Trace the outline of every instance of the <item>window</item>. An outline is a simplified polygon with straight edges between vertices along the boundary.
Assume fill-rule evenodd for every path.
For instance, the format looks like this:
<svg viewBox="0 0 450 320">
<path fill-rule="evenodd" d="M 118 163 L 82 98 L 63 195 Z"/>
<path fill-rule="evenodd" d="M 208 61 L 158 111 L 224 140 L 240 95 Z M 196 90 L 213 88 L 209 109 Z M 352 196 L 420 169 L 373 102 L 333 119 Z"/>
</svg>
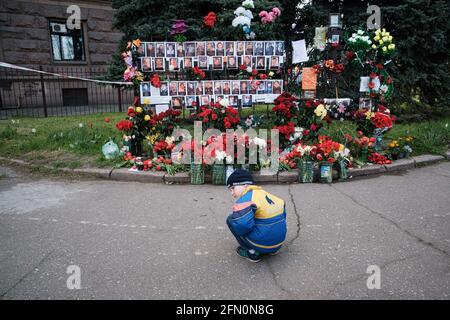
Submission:
<svg viewBox="0 0 450 320">
<path fill-rule="evenodd" d="M 53 61 L 85 61 L 84 46 L 83 33 L 82 24 L 80 29 L 75 29 L 71 30 L 67 28 L 65 21 L 49 21 L 51 39 L 53 56 Z"/>
</svg>

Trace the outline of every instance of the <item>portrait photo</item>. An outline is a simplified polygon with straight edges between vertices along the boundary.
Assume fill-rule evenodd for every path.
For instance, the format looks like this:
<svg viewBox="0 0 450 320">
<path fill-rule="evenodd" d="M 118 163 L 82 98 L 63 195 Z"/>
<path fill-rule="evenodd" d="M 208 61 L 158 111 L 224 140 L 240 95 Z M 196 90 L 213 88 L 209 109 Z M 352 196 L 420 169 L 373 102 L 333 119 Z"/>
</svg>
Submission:
<svg viewBox="0 0 450 320">
<path fill-rule="evenodd" d="M 164 43 L 156 43 L 156 57 L 165 57 L 165 47 Z"/>
<path fill-rule="evenodd" d="M 205 42 L 196 42 L 196 46 L 195 55 L 198 56 L 204 56 L 206 55 L 206 51 Z"/>
<path fill-rule="evenodd" d="M 257 85 L 256 81 L 250 81 L 249 84 L 249 94 L 256 94 L 257 92 Z"/>
<path fill-rule="evenodd" d="M 249 81 L 241 81 L 240 84 L 240 93 L 243 94 L 247 94 L 249 93 L 248 82 Z"/>
<path fill-rule="evenodd" d="M 186 99 L 186 108 L 195 108 L 196 101 L 196 97 L 194 96 L 187 96 Z"/>
<path fill-rule="evenodd" d="M 187 95 L 196 95 L 196 90 L 195 92 L 196 84 L 195 82 L 187 82 Z"/>
<path fill-rule="evenodd" d="M 264 44 L 265 43 L 257 41 L 259 42 L 255 42 L 254 47 L 255 45 L 254 50 L 254 54 L 252 55 L 259 56 L 257 55 L 262 56 L 264 55 Z"/>
<path fill-rule="evenodd" d="M 222 83 L 223 89 L 223 93 L 224 95 L 228 95 L 231 94 L 230 82 L 228 81 L 223 81 Z"/>
<path fill-rule="evenodd" d="M 217 95 L 221 95 L 222 93 L 222 82 L 220 81 L 215 81 L 214 84 L 214 94 Z"/>
<path fill-rule="evenodd" d="M 160 91 L 160 96 L 168 96 L 168 86 L 167 82 L 161 82 Z"/>
<path fill-rule="evenodd" d="M 178 82 L 178 95 L 182 96 L 186 95 L 186 83 L 184 82 Z"/>
<path fill-rule="evenodd" d="M 225 55 L 224 44 L 222 41 L 218 41 L 217 43 L 216 41 L 216 54 L 214 55 L 219 56 L 223 56 Z"/>
<path fill-rule="evenodd" d="M 219 56 L 215 56 L 213 59 L 213 70 L 222 70 L 223 68 L 223 57 Z"/>
<path fill-rule="evenodd" d="M 253 43 L 252 41 L 249 41 L 245 42 L 245 54 L 251 56 L 254 54 L 254 48 Z"/>
<path fill-rule="evenodd" d="M 145 83 L 142 84 L 142 96 L 145 97 L 151 96 L 151 86 L 150 84 L 145 82 Z"/>
<path fill-rule="evenodd" d="M 237 57 L 233 56 L 229 56 L 231 57 L 228 57 L 227 62 L 228 60 L 227 64 L 227 68 L 230 69 L 236 69 L 238 68 L 237 61 Z"/>
<path fill-rule="evenodd" d="M 238 106 L 238 96 L 236 95 L 230 95 L 228 99 L 231 106 L 235 108 L 239 107 Z"/>
<path fill-rule="evenodd" d="M 284 42 L 280 41 L 276 41 L 278 42 L 275 42 L 275 55 L 282 56 L 284 55 Z"/>
<path fill-rule="evenodd" d="M 279 61 L 279 56 L 272 56 L 270 59 L 270 69 L 279 69 L 280 66 Z"/>
<path fill-rule="evenodd" d="M 235 54 L 235 43 L 230 41 L 227 41 L 226 44 L 226 55 L 229 56 L 234 56 Z"/>
<path fill-rule="evenodd" d="M 164 71 L 165 69 L 165 62 L 164 58 L 155 58 L 154 60 L 155 64 L 155 68 L 154 66 L 155 71 Z"/>
<path fill-rule="evenodd" d="M 185 52 L 184 48 L 183 43 L 178 43 L 176 44 L 177 50 L 177 57 L 183 57 L 185 56 Z"/>
<path fill-rule="evenodd" d="M 240 82 L 238 81 L 233 81 L 232 84 L 232 94 L 240 94 Z"/>
<path fill-rule="evenodd" d="M 267 94 L 272 94 L 273 92 L 273 82 L 271 81 L 266 81 L 265 88 L 266 95 Z"/>
<path fill-rule="evenodd" d="M 170 82 L 169 85 L 169 94 L 170 96 L 174 96 L 178 95 L 178 84 L 175 82 Z"/>
<path fill-rule="evenodd" d="M 242 64 L 246 65 L 248 67 L 250 66 L 251 67 L 253 66 L 252 59 L 253 61 L 252 56 L 248 55 L 244 56 L 242 60 Z"/>
<path fill-rule="evenodd" d="M 266 56 L 270 56 L 274 55 L 274 43 L 272 42 L 265 42 L 265 54 Z"/>
<path fill-rule="evenodd" d="M 185 56 L 188 57 L 194 57 L 195 55 L 195 43 L 193 42 L 185 42 L 184 45 Z"/>
<path fill-rule="evenodd" d="M 256 68 L 258 70 L 264 70 L 265 68 L 265 57 L 263 56 L 261 57 L 256 57 L 255 69 Z"/>
<path fill-rule="evenodd" d="M 260 83 L 257 89 L 257 94 L 264 94 L 266 93 L 265 88 L 265 81 L 260 81 Z"/>
<path fill-rule="evenodd" d="M 199 58 L 198 56 L 198 66 L 199 68 L 204 70 L 208 69 L 208 57 L 204 56 L 200 56 Z"/>
<path fill-rule="evenodd" d="M 210 103 L 210 99 L 209 95 L 202 95 L 200 98 L 200 105 L 202 106 L 209 105 Z"/>
<path fill-rule="evenodd" d="M 172 103 L 172 108 L 175 109 L 183 109 L 183 108 L 185 104 L 185 97 L 172 97 L 171 101 Z"/>
<path fill-rule="evenodd" d="M 146 56 L 149 57 L 155 57 L 156 55 L 156 50 L 155 43 L 151 42 L 150 42 L 146 44 Z"/>
<path fill-rule="evenodd" d="M 141 70 L 145 72 L 152 71 L 152 59 L 150 58 L 141 58 Z"/>
<path fill-rule="evenodd" d="M 206 43 L 206 52 L 207 56 L 215 56 L 216 54 L 215 46 L 215 42 L 210 41 Z"/>
<path fill-rule="evenodd" d="M 241 56 L 245 54 L 245 42 L 243 41 L 237 41 L 236 44 L 236 54 L 237 56 Z"/>
<path fill-rule="evenodd" d="M 176 57 L 175 44 L 176 43 L 172 43 L 168 42 L 170 43 L 166 43 L 166 57 Z"/>
<path fill-rule="evenodd" d="M 169 61 L 169 70 L 172 71 L 178 71 L 179 69 L 178 58 L 170 58 Z"/>
<path fill-rule="evenodd" d="M 245 107 L 251 107 L 252 105 L 252 95 L 243 95 L 242 98 L 242 106 Z"/>
<path fill-rule="evenodd" d="M 193 67 L 193 65 L 192 58 L 187 58 L 187 57 L 183 59 L 183 68 L 185 69 L 189 69 Z"/>
<path fill-rule="evenodd" d="M 281 84 L 281 80 L 275 80 L 273 83 L 273 87 L 272 88 L 273 90 L 273 94 L 281 94 L 282 89 Z"/>
<path fill-rule="evenodd" d="M 204 84 L 204 94 L 209 95 L 213 95 L 213 85 L 212 81 L 205 81 Z"/>
<path fill-rule="evenodd" d="M 214 97 L 214 101 L 217 103 L 220 103 L 224 98 L 224 96 L 222 95 L 217 95 Z"/>
<path fill-rule="evenodd" d="M 196 88 L 196 95 L 203 95 L 204 93 L 204 91 L 203 82 L 199 81 L 198 83 L 197 81 Z"/>
</svg>

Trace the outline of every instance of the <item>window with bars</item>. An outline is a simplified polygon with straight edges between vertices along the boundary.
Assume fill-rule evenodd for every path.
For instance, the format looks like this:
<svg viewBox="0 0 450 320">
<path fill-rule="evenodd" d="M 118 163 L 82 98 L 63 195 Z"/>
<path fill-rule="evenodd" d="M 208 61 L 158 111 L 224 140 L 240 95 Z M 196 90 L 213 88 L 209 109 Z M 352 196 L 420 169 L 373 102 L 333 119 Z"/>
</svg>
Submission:
<svg viewBox="0 0 450 320">
<path fill-rule="evenodd" d="M 81 24 L 80 29 L 69 29 L 66 25 L 65 21 L 57 20 L 49 20 L 50 33 L 51 37 L 53 60 L 56 61 L 85 61 L 85 55 L 83 33 L 83 28 Z"/>
</svg>

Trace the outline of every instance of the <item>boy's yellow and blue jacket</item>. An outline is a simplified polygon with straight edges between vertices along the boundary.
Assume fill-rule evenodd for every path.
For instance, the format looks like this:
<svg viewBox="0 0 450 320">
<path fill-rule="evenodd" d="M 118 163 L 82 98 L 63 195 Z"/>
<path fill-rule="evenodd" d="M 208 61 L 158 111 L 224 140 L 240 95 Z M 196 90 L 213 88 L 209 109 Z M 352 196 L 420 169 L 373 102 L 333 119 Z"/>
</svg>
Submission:
<svg viewBox="0 0 450 320">
<path fill-rule="evenodd" d="M 243 238 L 255 247 L 259 252 L 273 252 L 278 250 L 285 241 L 287 229 L 286 224 L 286 220 L 285 201 L 265 191 L 260 186 L 250 185 L 236 202 L 233 208 L 233 212 L 229 220 L 234 232 Z"/>
</svg>

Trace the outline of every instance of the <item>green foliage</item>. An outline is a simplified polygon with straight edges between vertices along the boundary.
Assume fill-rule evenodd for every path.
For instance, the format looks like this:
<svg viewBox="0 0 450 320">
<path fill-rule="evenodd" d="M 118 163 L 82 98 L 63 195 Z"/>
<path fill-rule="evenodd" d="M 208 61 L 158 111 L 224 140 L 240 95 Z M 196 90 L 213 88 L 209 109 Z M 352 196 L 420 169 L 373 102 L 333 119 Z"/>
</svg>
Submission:
<svg viewBox="0 0 450 320">
<path fill-rule="evenodd" d="M 394 78 L 393 112 L 400 115 L 407 114 L 422 114 L 421 118 L 433 118 L 450 114 L 450 68 L 449 59 L 450 19 L 450 2 L 441 0 L 371 1 L 323 0 L 314 0 L 296 13 L 298 17 L 297 24 L 298 32 L 303 32 L 309 44 L 312 44 L 315 32 L 315 27 L 328 25 L 328 14 L 338 12 L 344 14 L 344 25 L 360 26 L 366 30 L 366 22 L 369 16 L 366 11 L 368 5 L 377 5 L 381 8 L 382 26 L 393 34 L 397 49 L 397 55 L 393 64 L 389 66 L 391 74 Z M 346 74 L 350 75 L 346 82 L 360 84 L 357 80 L 360 75 L 356 70 L 347 70 Z M 342 86 L 340 96 L 352 97 L 350 93 L 357 89 L 355 84 L 355 88 Z"/>
<path fill-rule="evenodd" d="M 112 5 L 115 10 L 113 26 L 125 34 L 109 68 L 109 78 L 117 80 L 121 78 L 125 68 L 120 58 L 120 54 L 126 46 L 127 41 L 139 38 L 143 41 L 175 41 L 174 37 L 169 35 L 173 21 L 179 19 L 185 19 L 188 29 L 185 35 L 187 41 L 206 40 L 244 40 L 244 33 L 241 28 L 232 26 L 232 21 L 235 17 L 234 11 L 242 4 L 243 0 L 190 0 L 186 1 L 170 0 L 161 1 L 157 0 L 113 0 Z M 277 39 L 286 39 L 286 27 L 292 21 L 295 10 L 296 1 L 254 0 L 255 8 L 251 9 L 253 13 L 252 29 L 256 34 L 256 40 Z M 258 13 L 262 10 L 269 10 L 276 6 L 282 10 L 281 18 L 271 25 L 261 25 Z M 203 26 L 203 18 L 211 11 L 217 14 L 218 19 L 214 28 L 210 29 Z"/>
</svg>

